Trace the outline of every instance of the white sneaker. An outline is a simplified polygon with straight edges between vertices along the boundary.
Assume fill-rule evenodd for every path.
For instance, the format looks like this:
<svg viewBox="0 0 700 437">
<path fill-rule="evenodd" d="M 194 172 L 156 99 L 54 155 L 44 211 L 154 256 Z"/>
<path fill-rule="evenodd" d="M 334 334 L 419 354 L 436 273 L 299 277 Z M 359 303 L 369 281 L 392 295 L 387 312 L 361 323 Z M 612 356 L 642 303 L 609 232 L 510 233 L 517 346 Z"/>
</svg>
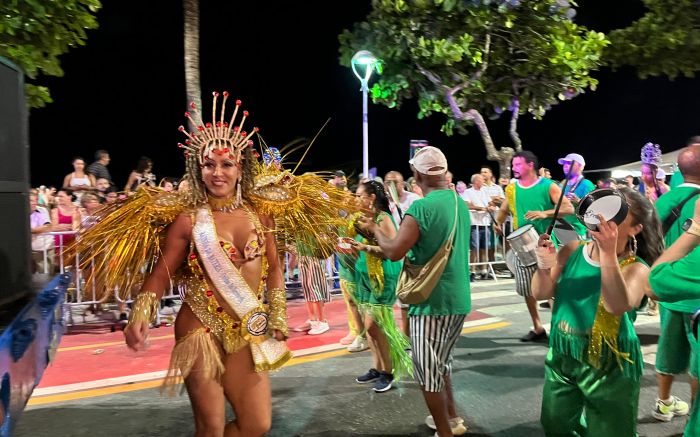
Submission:
<svg viewBox="0 0 700 437">
<path fill-rule="evenodd" d="M 667 403 L 657 398 L 656 401 L 655 407 L 651 415 L 658 420 L 667 422 L 672 420 L 674 417 L 687 415 L 689 411 L 689 404 L 674 396 L 670 396 L 670 403 Z"/>
<path fill-rule="evenodd" d="M 318 335 L 326 332 L 330 329 L 329 325 L 327 321 L 311 321 L 311 328 L 308 332 L 309 335 Z"/>
<path fill-rule="evenodd" d="M 464 420 L 460 417 L 449 419 L 449 422 L 451 429 L 453 435 L 462 435 L 467 432 L 467 428 L 464 424 Z M 432 415 L 426 417 L 425 423 L 430 429 L 436 430 L 435 422 Z"/>
<path fill-rule="evenodd" d="M 292 330 L 296 332 L 305 332 L 310 330 L 313 326 L 313 321 L 312 321 L 308 319 L 301 325 L 293 328 Z"/>
<path fill-rule="evenodd" d="M 352 343 L 346 348 L 350 352 L 360 352 L 369 349 L 369 346 L 367 341 L 366 338 L 362 337 L 363 336 L 358 335 Z"/>
</svg>

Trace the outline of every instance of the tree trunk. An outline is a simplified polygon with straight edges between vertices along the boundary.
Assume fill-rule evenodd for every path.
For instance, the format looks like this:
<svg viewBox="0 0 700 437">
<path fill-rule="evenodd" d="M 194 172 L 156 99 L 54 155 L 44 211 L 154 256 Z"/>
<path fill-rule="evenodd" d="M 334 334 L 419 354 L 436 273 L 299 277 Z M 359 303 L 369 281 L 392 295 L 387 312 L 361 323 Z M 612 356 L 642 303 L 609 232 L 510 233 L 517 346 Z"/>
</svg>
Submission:
<svg viewBox="0 0 700 437">
<path fill-rule="evenodd" d="M 511 162 L 512 158 L 515 153 L 515 149 L 508 147 L 496 148 L 487 126 L 483 117 L 476 109 L 471 109 L 466 112 L 466 116 L 472 120 L 478 129 L 482 137 L 487 153 L 487 160 L 498 162 L 499 166 L 499 178 L 505 178 L 510 179 L 511 175 Z"/>
<path fill-rule="evenodd" d="M 522 142 L 517 131 L 517 126 L 519 115 L 519 110 L 520 106 L 519 99 L 515 98 L 512 103 L 511 109 L 511 113 L 510 130 L 509 132 L 514 145 L 517 152 L 522 151 Z"/>
<path fill-rule="evenodd" d="M 189 109 L 190 103 L 194 103 L 200 111 L 201 109 L 201 92 L 199 62 L 199 9 L 198 0 L 183 0 L 184 16 L 184 60 L 187 104 Z M 190 130 L 195 131 L 197 126 L 190 126 Z"/>
<path fill-rule="evenodd" d="M 499 178 L 505 178 L 510 179 L 511 172 L 510 167 L 512 158 L 515 153 L 515 149 L 508 147 L 496 148 L 487 126 L 483 117 L 478 110 L 472 108 L 463 113 L 453 94 L 457 88 L 449 89 L 445 92 L 445 98 L 451 109 L 453 117 L 458 120 L 471 120 L 477 127 L 482 137 L 487 153 L 487 159 L 499 163 Z M 519 137 L 515 136 L 514 141 L 517 137 L 518 142 L 516 145 L 520 150 Z M 513 132 L 513 121 L 511 121 L 511 136 Z M 517 127 L 517 115 L 515 121 Z"/>
</svg>

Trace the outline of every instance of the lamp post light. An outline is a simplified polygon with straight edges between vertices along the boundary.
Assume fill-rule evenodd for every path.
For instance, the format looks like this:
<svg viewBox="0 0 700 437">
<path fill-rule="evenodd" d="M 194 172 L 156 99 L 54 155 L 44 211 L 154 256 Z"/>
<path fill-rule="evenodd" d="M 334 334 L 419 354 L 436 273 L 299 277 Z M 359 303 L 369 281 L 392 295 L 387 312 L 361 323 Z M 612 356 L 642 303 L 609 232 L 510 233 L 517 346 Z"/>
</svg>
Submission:
<svg viewBox="0 0 700 437">
<path fill-rule="evenodd" d="M 351 64 L 354 74 L 360 79 L 363 102 L 363 111 L 362 115 L 363 131 L 363 171 L 364 177 L 369 177 L 368 144 L 368 83 L 374 68 L 380 73 L 380 62 L 369 50 L 361 50 L 354 54 L 351 60 Z"/>
</svg>

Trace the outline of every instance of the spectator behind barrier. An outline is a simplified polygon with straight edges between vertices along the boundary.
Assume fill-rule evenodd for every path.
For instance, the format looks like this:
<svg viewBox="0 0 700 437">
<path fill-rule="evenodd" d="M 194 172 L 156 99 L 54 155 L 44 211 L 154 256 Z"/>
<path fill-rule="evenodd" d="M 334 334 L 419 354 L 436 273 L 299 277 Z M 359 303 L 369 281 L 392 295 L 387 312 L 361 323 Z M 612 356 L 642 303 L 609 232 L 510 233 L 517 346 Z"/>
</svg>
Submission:
<svg viewBox="0 0 700 437">
<path fill-rule="evenodd" d="M 32 190 L 29 195 L 30 211 L 30 224 L 32 239 L 31 248 L 32 246 L 32 273 L 53 273 L 53 259 L 52 255 L 44 253 L 55 247 L 53 237 L 44 233 L 50 232 L 52 227 L 48 210 L 38 205 L 38 191 Z"/>
</svg>

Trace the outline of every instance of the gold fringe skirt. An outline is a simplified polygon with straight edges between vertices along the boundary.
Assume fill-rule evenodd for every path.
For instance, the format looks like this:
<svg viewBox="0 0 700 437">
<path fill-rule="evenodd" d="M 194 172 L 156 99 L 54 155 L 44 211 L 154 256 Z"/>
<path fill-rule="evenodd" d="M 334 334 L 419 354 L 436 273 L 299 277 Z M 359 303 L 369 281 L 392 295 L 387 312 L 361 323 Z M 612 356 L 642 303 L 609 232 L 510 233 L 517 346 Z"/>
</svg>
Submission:
<svg viewBox="0 0 700 437">
<path fill-rule="evenodd" d="M 167 390 L 169 395 L 175 395 L 175 385 L 180 382 L 180 377 L 187 378 L 197 366 L 195 372 L 204 378 L 214 380 L 221 383 L 225 369 L 224 362 L 225 353 L 215 335 L 208 328 L 202 327 L 191 331 L 184 337 L 178 340 L 172 352 L 168 371 L 163 384 L 162 390 Z"/>
</svg>

